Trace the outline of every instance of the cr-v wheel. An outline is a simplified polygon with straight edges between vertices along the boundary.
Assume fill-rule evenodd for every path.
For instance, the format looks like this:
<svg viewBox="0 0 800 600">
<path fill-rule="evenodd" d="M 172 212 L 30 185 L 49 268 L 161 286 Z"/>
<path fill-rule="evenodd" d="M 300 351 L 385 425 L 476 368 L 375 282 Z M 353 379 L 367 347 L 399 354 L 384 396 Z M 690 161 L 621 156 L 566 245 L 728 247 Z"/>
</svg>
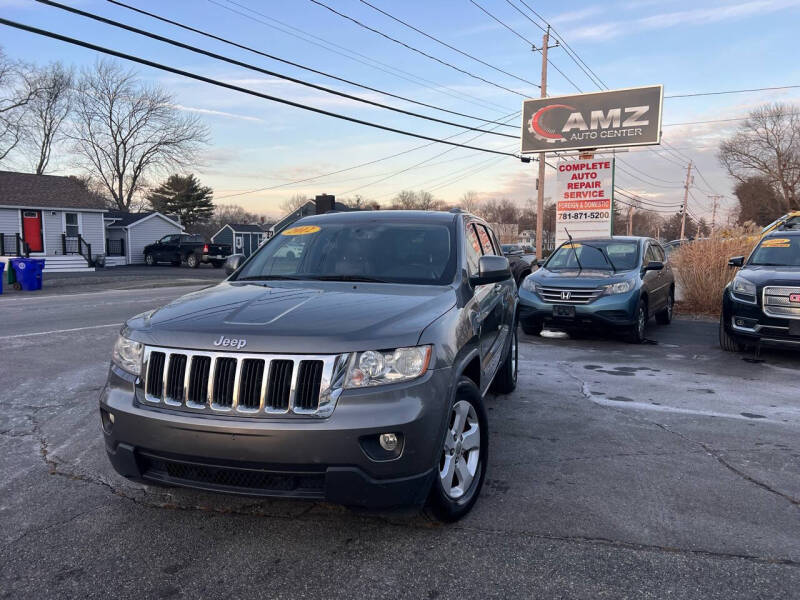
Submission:
<svg viewBox="0 0 800 600">
<path fill-rule="evenodd" d="M 477 499 L 483 484 L 488 456 L 488 429 L 486 415 L 481 395 L 476 385 L 468 378 L 462 377 L 459 381 L 455 399 L 451 409 L 436 469 L 436 474 L 428 500 L 428 506 L 435 517 L 440 520 L 450 522 L 456 521 L 468 513 Z"/>
</svg>

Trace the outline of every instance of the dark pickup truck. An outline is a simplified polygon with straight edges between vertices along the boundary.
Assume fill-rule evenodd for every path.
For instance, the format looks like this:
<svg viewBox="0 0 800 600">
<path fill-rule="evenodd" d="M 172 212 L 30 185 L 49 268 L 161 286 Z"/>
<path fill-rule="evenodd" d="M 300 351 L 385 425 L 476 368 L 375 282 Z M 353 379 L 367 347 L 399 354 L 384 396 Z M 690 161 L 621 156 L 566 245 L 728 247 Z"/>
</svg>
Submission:
<svg viewBox="0 0 800 600">
<path fill-rule="evenodd" d="M 230 245 L 208 243 L 202 236 L 191 234 L 172 234 L 165 236 L 158 241 L 145 247 L 144 254 L 145 263 L 150 266 L 164 261 L 178 266 L 184 261 L 189 268 L 196 268 L 202 263 L 210 263 L 216 268 L 222 268 L 226 258 L 232 253 Z"/>
</svg>

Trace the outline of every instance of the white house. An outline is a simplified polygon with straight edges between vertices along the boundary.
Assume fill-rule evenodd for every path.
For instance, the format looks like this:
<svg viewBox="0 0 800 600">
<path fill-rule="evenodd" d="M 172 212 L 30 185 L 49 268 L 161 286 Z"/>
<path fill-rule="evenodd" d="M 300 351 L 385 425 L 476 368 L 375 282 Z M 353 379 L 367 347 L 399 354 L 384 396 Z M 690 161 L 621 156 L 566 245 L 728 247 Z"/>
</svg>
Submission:
<svg viewBox="0 0 800 600">
<path fill-rule="evenodd" d="M 107 210 L 103 198 L 91 193 L 78 179 L 71 177 L 32 174 L 6 171 L 0 171 L 0 255 L 20 255 L 29 253 L 31 257 L 45 258 L 45 272 L 60 271 L 90 271 L 97 256 L 106 253 L 105 225 L 103 217 Z"/>
</svg>

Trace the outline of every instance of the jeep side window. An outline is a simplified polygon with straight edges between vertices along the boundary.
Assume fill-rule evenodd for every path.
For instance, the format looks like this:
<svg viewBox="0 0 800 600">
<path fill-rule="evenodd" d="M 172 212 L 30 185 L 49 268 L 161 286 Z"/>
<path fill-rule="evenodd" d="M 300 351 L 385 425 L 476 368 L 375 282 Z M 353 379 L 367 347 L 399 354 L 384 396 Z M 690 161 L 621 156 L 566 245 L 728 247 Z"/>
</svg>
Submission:
<svg viewBox="0 0 800 600">
<path fill-rule="evenodd" d="M 482 252 L 479 240 L 475 231 L 473 223 L 467 223 L 465 230 L 466 246 L 466 256 L 468 267 L 468 274 L 473 275 L 478 273 L 478 262 Z"/>
<path fill-rule="evenodd" d="M 483 254 L 486 255 L 499 255 L 499 253 L 493 245 L 489 234 L 485 226 L 479 224 L 475 224 Z"/>
</svg>

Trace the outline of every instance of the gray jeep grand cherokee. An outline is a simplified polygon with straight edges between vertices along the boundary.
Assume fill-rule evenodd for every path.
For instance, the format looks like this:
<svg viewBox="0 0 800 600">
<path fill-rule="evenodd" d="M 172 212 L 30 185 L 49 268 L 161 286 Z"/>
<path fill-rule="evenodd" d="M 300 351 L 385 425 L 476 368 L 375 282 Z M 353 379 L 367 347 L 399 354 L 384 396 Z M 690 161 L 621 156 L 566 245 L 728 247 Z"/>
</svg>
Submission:
<svg viewBox="0 0 800 600">
<path fill-rule="evenodd" d="M 516 287 L 495 235 L 481 219 L 456 210 L 452 212 L 381 211 L 337 213 L 304 218 L 269 241 L 244 262 L 240 255 L 228 258 L 229 279 L 215 287 L 183 296 L 170 304 L 127 320 L 114 349 L 108 380 L 99 400 L 107 453 L 117 473 L 134 480 L 240 494 L 315 499 L 366 507 L 427 506 L 441 520 L 456 520 L 469 511 L 482 488 L 487 463 L 488 429 L 483 397 L 490 387 L 503 394 L 514 390 L 517 372 Z"/>
</svg>

